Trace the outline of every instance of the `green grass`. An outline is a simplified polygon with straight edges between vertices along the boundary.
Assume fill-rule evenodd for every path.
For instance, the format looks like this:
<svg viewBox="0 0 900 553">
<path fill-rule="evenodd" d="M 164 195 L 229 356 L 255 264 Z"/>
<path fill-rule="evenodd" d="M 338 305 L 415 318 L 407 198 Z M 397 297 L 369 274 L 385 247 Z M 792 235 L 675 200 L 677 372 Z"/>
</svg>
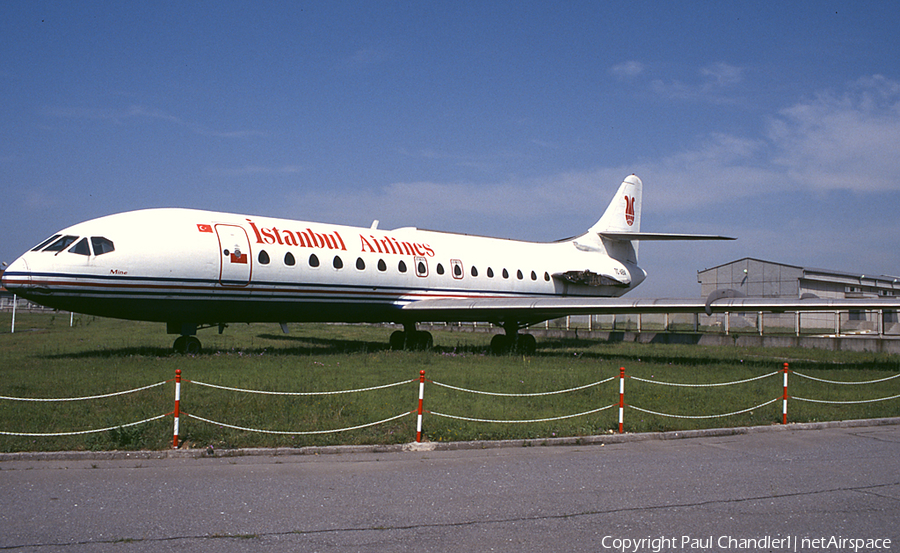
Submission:
<svg viewBox="0 0 900 553">
<path fill-rule="evenodd" d="M 17 314 L 16 334 L 9 334 L 9 312 L 0 315 L 0 396 L 40 398 L 88 396 L 130 389 L 172 379 L 177 368 L 183 373 L 181 412 L 238 426 L 292 432 L 284 435 L 260 434 L 224 428 L 184 416 L 180 436 L 187 447 L 297 447 L 310 445 L 407 443 L 415 439 L 415 418 L 413 414 L 380 426 L 339 433 L 305 435 L 301 432 L 357 426 L 415 410 L 419 370 L 425 370 L 427 379 L 463 388 L 506 393 L 530 393 L 566 389 L 617 376 L 622 365 L 630 376 L 678 383 L 705 383 L 741 380 L 776 371 L 788 360 L 793 370 L 828 380 L 865 381 L 888 377 L 900 371 L 900 357 L 883 354 L 618 343 L 607 344 L 590 341 L 539 340 L 536 356 L 488 356 L 488 334 L 434 332 L 436 349 L 428 352 L 391 352 L 385 347 L 391 329 L 348 325 L 293 325 L 287 336 L 275 325 L 232 325 L 221 336 L 213 330 L 201 331 L 205 354 L 190 358 L 170 353 L 174 337 L 166 334 L 163 325 L 78 316 L 70 329 L 68 314 Z M 0 400 L 0 431 L 41 433 L 75 431 L 111 427 L 172 412 L 175 386 L 171 383 L 137 393 L 92 401 L 41 403 Z M 510 398 L 462 393 L 427 383 L 424 408 L 431 411 L 479 419 L 512 420 L 540 419 L 583 412 L 618 403 L 618 379 L 582 391 L 542 397 Z M 750 383 L 716 388 L 678 388 L 626 380 L 626 403 L 649 410 L 682 415 L 720 414 L 740 410 L 782 396 L 781 374 Z M 590 415 L 557 421 L 526 424 L 468 422 L 425 414 L 425 433 L 431 441 L 533 438 L 602 434 L 617 428 L 616 407 Z M 164 449 L 172 446 L 172 417 L 141 425 L 93 434 L 62 437 L 16 437 L 0 435 L 0 451 Z M 780 423 L 781 400 L 752 412 L 716 419 L 679 419 L 646 414 L 628 407 L 625 412 L 625 431 L 642 432 Z M 795 422 L 900 416 L 900 399 L 870 404 L 824 405 L 790 400 L 788 421 Z M 850 401 L 900 395 L 900 378 L 869 386 L 834 386 L 790 375 L 791 396 Z M 194 384 L 190 380 L 246 389 L 298 392 L 354 389 L 406 380 L 410 383 L 378 391 L 347 395 L 282 397 L 217 390 Z"/>
</svg>

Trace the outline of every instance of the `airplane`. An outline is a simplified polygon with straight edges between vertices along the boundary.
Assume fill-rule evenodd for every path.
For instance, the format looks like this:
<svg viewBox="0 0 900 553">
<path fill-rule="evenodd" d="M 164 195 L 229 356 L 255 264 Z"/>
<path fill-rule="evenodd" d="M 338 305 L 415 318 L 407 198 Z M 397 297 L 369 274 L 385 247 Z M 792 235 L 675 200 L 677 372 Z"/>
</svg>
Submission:
<svg viewBox="0 0 900 553">
<path fill-rule="evenodd" d="M 368 228 L 180 208 L 154 208 L 103 216 L 60 230 L 18 258 L 2 275 L 2 286 L 21 297 L 52 308 L 105 317 L 166 323 L 167 333 L 179 335 L 173 346 L 177 353 L 200 354 L 199 328 L 218 327 L 220 334 L 228 323 L 278 322 L 286 332 L 288 322 L 399 323 L 403 328 L 392 333 L 388 342 L 393 349 L 431 348 L 433 339 L 429 332 L 417 330 L 417 323 L 429 321 L 491 322 L 505 330 L 491 339 L 492 351 L 534 353 L 537 340 L 522 330 L 534 324 L 567 315 L 603 313 L 694 313 L 899 308 L 900 299 L 744 298 L 731 291 L 717 291 L 705 299 L 621 299 L 648 276 L 638 265 L 638 242 L 649 240 L 733 240 L 727 236 L 641 232 L 642 181 L 634 174 L 625 178 L 599 220 L 581 235 L 553 242 L 532 242 L 408 228 L 380 230 L 376 221 Z"/>
</svg>

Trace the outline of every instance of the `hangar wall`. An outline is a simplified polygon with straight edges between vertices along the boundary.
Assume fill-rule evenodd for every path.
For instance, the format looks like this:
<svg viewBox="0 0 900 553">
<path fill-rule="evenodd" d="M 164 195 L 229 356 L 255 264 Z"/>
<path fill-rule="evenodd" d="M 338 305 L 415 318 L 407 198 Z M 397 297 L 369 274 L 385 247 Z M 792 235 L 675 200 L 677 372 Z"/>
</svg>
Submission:
<svg viewBox="0 0 900 553">
<path fill-rule="evenodd" d="M 798 298 L 805 294 L 813 294 L 821 298 L 861 298 L 888 297 L 900 295 L 900 277 L 882 275 L 878 276 L 815 268 L 804 267 L 747 257 L 698 272 L 698 281 L 701 286 L 701 296 L 705 297 L 717 289 L 730 288 L 749 296 Z M 898 321 L 896 312 L 883 314 L 873 311 L 850 312 L 839 315 L 844 320 L 836 320 L 837 315 L 830 313 L 804 313 L 797 322 L 795 314 L 775 315 L 765 315 L 766 325 L 785 326 L 794 325 L 799 330 L 808 330 L 838 328 L 847 332 L 867 332 L 892 333 Z M 741 318 L 736 321 L 738 325 L 759 326 L 758 314 L 740 314 Z"/>
<path fill-rule="evenodd" d="M 900 295 L 900 277 L 870 275 L 798 266 L 762 260 L 748 257 L 698 272 L 698 281 L 701 286 L 701 295 L 705 297 L 716 289 L 731 288 L 750 296 L 773 297 L 799 297 L 805 293 L 812 293 L 824 298 L 856 298 Z"/>
</svg>

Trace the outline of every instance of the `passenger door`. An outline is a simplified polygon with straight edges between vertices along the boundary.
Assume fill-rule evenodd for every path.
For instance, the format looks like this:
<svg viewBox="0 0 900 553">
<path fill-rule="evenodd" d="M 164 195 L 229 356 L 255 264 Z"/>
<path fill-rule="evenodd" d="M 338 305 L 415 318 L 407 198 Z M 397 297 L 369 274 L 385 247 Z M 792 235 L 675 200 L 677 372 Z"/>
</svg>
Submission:
<svg viewBox="0 0 900 553">
<path fill-rule="evenodd" d="M 249 239 L 245 230 L 241 226 L 225 224 L 216 224 L 215 228 L 219 243 L 220 268 L 219 283 L 223 286 L 241 287 L 249 284 L 252 270 L 252 258 Z"/>
</svg>

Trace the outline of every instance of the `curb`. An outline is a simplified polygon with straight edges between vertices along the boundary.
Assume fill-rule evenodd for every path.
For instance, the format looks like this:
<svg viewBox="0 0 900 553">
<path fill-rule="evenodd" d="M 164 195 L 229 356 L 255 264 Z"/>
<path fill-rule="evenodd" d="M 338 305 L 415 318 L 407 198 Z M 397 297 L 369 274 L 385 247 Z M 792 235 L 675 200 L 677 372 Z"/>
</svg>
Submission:
<svg viewBox="0 0 900 553">
<path fill-rule="evenodd" d="M 819 430 L 833 428 L 855 428 L 900 425 L 900 417 L 884 418 L 758 426 L 645 433 L 610 434 L 586 436 L 509 440 L 446 442 L 428 442 L 386 445 L 320 446 L 296 448 L 246 448 L 215 450 L 209 448 L 154 451 L 76 451 L 0 453 L 0 462 L 79 460 L 85 461 L 110 460 L 200 459 L 251 456 L 274 456 L 324 455 L 446 451 L 557 446 L 617 444 L 658 440 L 674 440 L 775 432 Z"/>
</svg>

